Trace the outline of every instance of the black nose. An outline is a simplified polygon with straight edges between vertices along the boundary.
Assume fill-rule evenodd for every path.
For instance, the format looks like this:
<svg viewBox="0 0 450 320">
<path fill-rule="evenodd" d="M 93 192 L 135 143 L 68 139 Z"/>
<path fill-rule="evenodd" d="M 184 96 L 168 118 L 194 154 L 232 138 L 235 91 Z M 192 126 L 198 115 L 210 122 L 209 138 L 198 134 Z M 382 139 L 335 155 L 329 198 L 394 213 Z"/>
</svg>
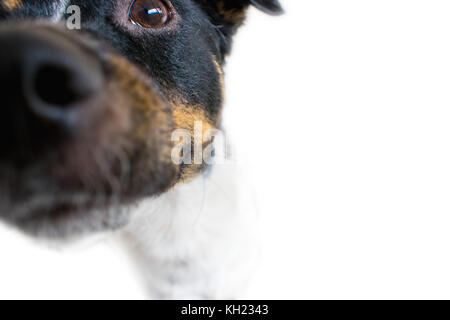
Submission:
<svg viewBox="0 0 450 320">
<path fill-rule="evenodd" d="M 15 145 L 36 144 L 46 141 L 51 141 L 77 128 L 81 120 L 80 113 L 101 90 L 104 80 L 100 61 L 96 56 L 82 45 L 65 34 L 47 27 L 16 27 L 0 27 L 0 149 L 6 150 L 5 144 L 14 149 Z"/>
</svg>

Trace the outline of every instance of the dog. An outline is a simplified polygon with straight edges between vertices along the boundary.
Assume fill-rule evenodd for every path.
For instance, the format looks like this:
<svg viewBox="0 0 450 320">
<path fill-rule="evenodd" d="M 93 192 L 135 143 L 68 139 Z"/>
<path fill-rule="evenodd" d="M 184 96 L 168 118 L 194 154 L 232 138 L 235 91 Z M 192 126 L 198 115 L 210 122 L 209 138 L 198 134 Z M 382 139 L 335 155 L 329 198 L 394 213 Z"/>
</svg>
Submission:
<svg viewBox="0 0 450 320">
<path fill-rule="evenodd" d="M 119 237 L 140 270 L 151 297 L 159 299 L 186 298 L 204 299 L 233 297 L 233 289 L 225 289 L 236 276 L 226 275 L 247 254 L 241 252 L 247 243 L 245 229 L 238 231 L 240 218 L 234 200 L 220 198 L 218 188 L 234 190 L 236 182 L 230 173 L 222 174 L 203 159 L 194 163 L 174 161 L 174 131 L 179 130 L 195 135 L 196 123 L 202 123 L 200 147 L 210 146 L 214 139 L 204 137 L 207 130 L 220 129 L 224 91 L 224 63 L 231 50 L 233 37 L 245 19 L 247 10 L 251 5 L 271 15 L 281 14 L 282 10 L 279 0 L 0 0 L 0 87 L 1 93 L 0 126 L 0 216 L 3 221 L 34 237 L 56 240 L 72 239 L 108 231 Z M 67 28 L 72 13 L 79 13 L 80 28 Z M 184 156 L 195 148 L 191 142 L 182 144 L 178 154 Z M 205 181 L 217 181 L 218 186 L 205 188 Z"/>
</svg>

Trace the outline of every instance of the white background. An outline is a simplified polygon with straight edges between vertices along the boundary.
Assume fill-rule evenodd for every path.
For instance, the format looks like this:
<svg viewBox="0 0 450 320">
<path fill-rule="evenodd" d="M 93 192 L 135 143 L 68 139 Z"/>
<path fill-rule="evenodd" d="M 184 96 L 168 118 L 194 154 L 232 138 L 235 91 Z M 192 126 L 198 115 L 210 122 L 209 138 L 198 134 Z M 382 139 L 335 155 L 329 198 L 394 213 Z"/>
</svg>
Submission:
<svg viewBox="0 0 450 320">
<path fill-rule="evenodd" d="M 448 1 L 426 0 L 309 0 L 285 0 L 286 16 L 273 18 L 252 10 L 248 22 L 236 39 L 233 55 L 227 66 L 227 129 L 234 138 L 241 156 L 251 167 L 250 173 L 259 202 L 262 230 L 263 258 L 250 290 L 242 297 L 307 299 L 322 298 L 450 298 L 450 5 Z M 0 226 L 0 298 L 140 298 L 142 294 L 120 253 L 104 243 L 61 252 L 50 250 Z"/>
</svg>

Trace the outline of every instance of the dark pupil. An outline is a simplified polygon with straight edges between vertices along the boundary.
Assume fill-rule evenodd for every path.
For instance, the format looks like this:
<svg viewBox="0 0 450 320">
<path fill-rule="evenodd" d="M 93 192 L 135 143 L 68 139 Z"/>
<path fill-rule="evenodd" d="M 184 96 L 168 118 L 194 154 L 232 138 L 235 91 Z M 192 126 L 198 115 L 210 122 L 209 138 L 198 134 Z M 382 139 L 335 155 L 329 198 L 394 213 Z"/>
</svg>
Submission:
<svg viewBox="0 0 450 320">
<path fill-rule="evenodd" d="M 148 0 L 137 0 L 132 8 L 132 12 L 134 17 L 138 23 L 144 26 L 156 26 L 164 23 L 165 17 L 165 13 L 160 1 Z"/>
</svg>

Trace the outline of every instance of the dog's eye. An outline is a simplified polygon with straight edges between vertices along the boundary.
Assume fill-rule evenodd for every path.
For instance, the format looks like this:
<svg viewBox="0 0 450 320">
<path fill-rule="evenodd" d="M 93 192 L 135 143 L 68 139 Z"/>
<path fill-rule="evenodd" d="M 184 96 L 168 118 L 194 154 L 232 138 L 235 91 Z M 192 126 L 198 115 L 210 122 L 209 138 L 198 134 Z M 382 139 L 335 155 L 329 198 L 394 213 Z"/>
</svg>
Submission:
<svg viewBox="0 0 450 320">
<path fill-rule="evenodd" d="M 130 20 L 134 23 L 142 27 L 147 28 L 158 28 L 163 26 L 169 22 L 172 12 L 166 2 L 166 0 L 134 0 L 130 6 L 129 15 Z"/>
</svg>

